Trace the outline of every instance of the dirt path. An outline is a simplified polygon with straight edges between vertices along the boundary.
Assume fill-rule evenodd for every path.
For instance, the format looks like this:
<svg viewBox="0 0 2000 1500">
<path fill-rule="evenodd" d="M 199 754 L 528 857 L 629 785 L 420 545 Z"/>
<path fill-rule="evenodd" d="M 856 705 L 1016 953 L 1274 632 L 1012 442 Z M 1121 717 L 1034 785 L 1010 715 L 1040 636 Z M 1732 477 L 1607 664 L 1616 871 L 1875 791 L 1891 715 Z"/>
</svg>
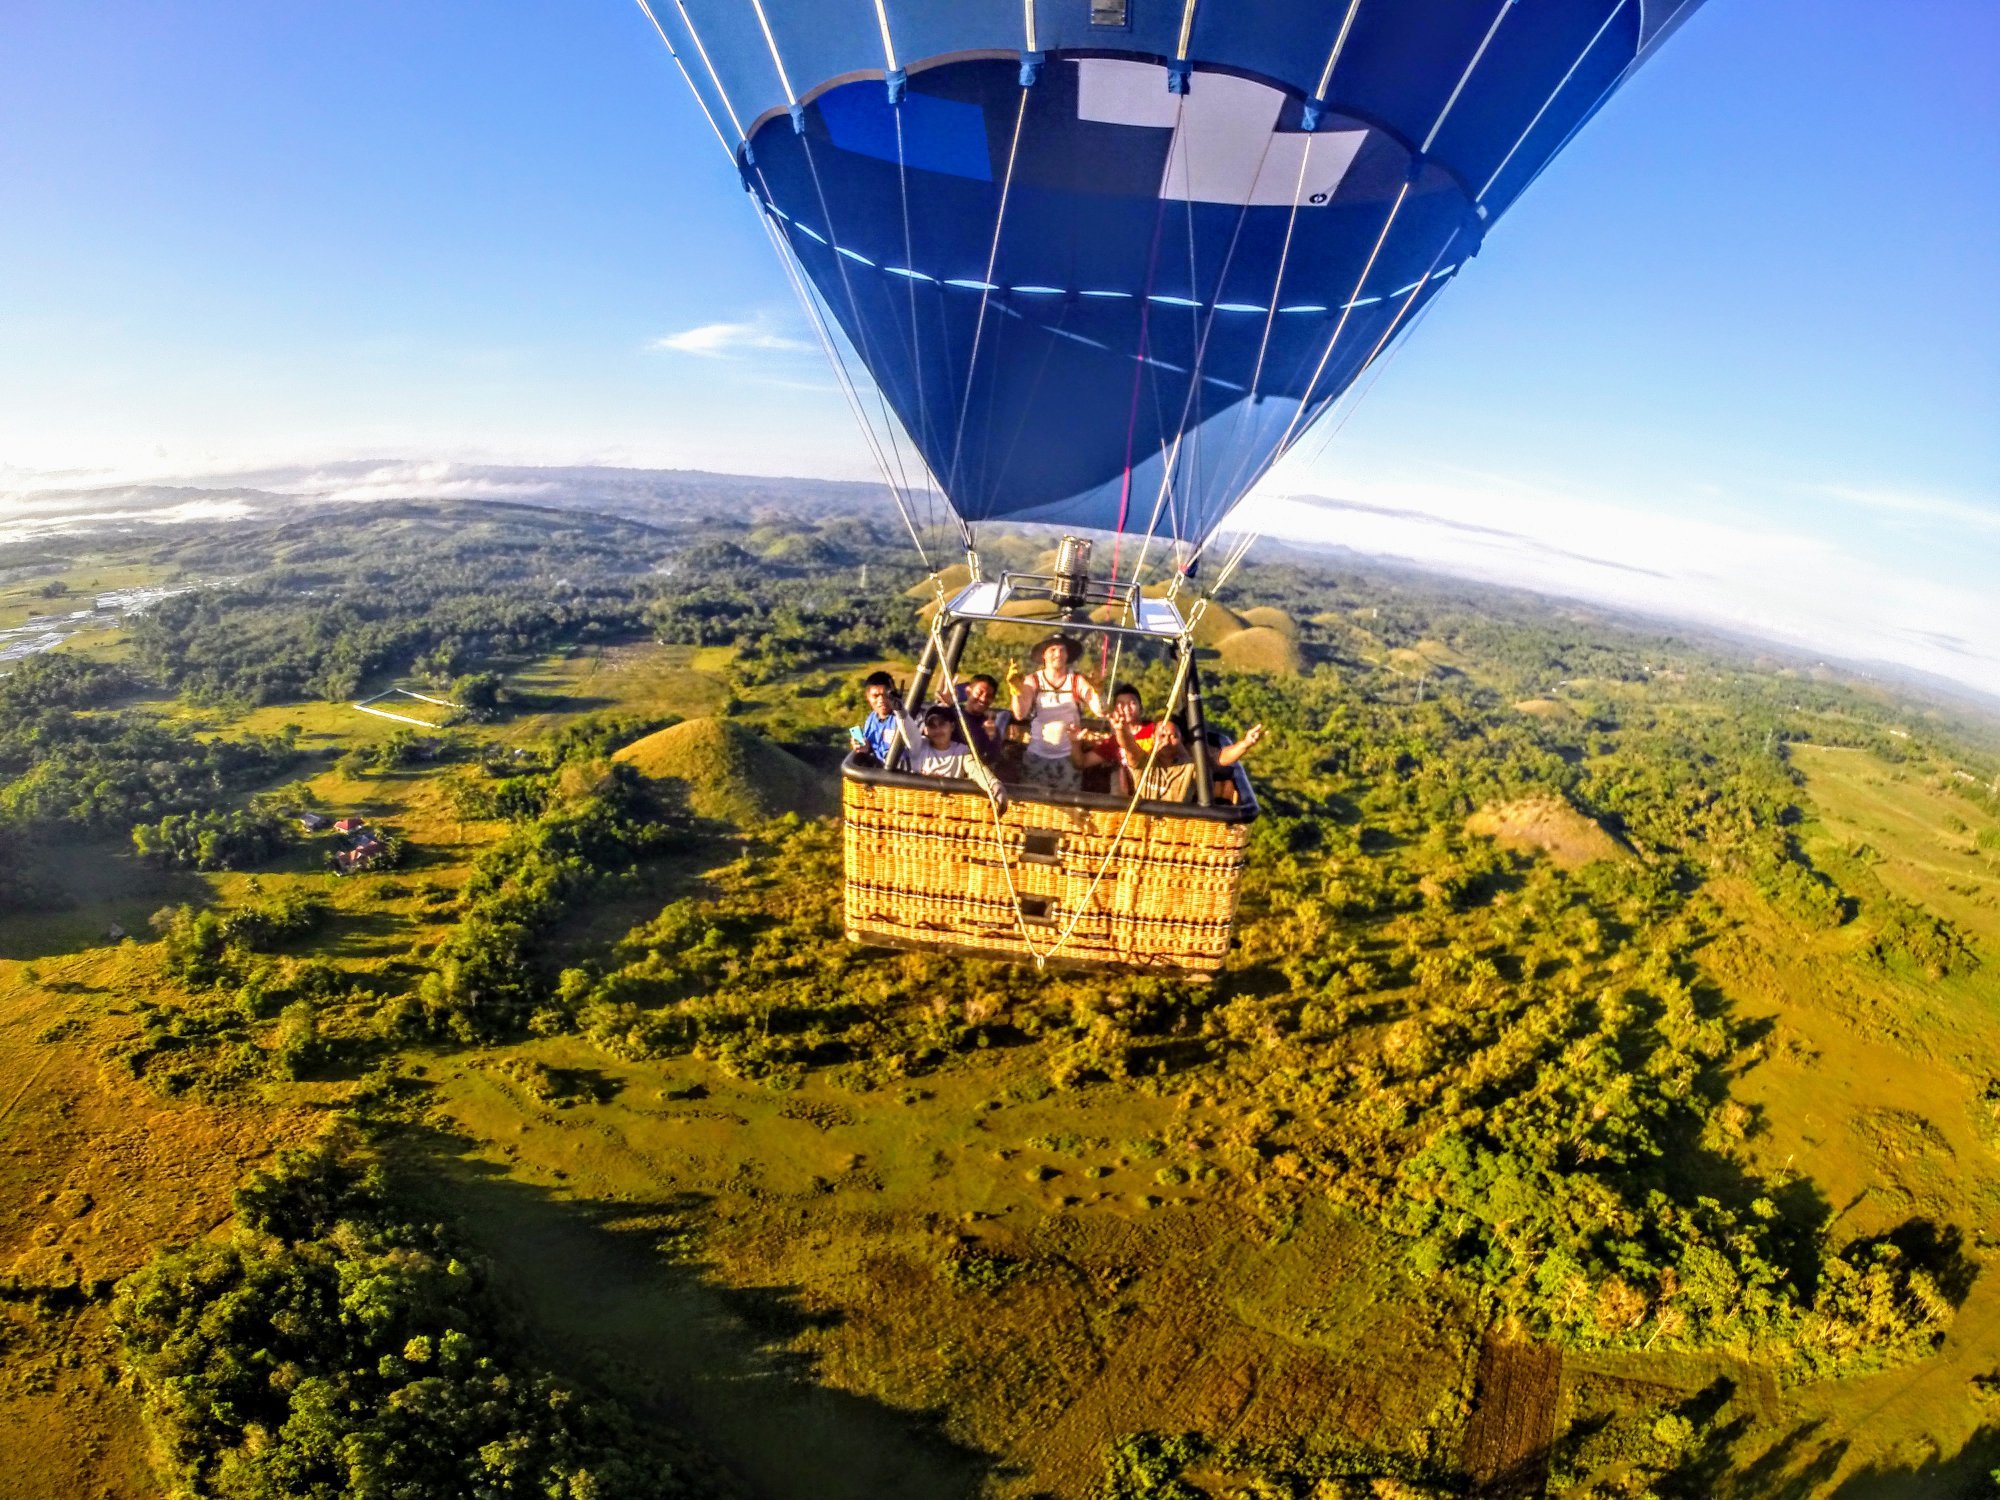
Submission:
<svg viewBox="0 0 2000 1500">
<path fill-rule="evenodd" d="M 1553 1347 L 1514 1341 L 1491 1331 L 1484 1340 L 1475 1379 L 1474 1403 L 1461 1450 L 1463 1467 L 1475 1482 L 1477 1495 L 1495 1500 L 1519 1500 L 1542 1495 L 1547 1483 L 1550 1451 L 1554 1439 L 1561 1372 L 1561 1353 Z"/>
</svg>

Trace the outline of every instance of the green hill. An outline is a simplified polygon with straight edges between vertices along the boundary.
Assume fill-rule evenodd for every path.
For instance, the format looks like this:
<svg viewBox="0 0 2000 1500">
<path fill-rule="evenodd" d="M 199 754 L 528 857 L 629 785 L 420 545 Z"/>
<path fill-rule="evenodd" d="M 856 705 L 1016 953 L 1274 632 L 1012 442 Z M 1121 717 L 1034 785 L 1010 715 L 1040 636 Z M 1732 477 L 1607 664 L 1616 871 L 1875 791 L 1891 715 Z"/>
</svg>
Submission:
<svg viewBox="0 0 2000 1500">
<path fill-rule="evenodd" d="M 1241 616 L 1247 626 L 1268 628 L 1276 631 L 1291 640 L 1297 640 L 1299 633 L 1299 628 L 1293 616 L 1283 609 L 1269 606 L 1257 606 L 1241 611 Z"/>
<path fill-rule="evenodd" d="M 1219 657 L 1226 666 L 1237 671 L 1296 675 L 1302 671 L 1303 663 L 1296 641 L 1271 626 L 1254 625 L 1223 636 L 1217 647 Z"/>
<path fill-rule="evenodd" d="M 970 568 L 964 563 L 955 563 L 939 571 L 938 582 L 947 598 L 965 587 L 971 580 Z M 928 577 L 905 590 L 905 597 L 935 604 L 938 590 Z"/>
<path fill-rule="evenodd" d="M 696 718 L 659 731 L 618 750 L 613 759 L 630 764 L 651 779 L 683 783 L 690 806 L 698 815 L 738 823 L 756 822 L 790 813 L 813 817 L 831 810 L 833 796 L 823 777 L 802 762 L 740 724 L 713 718 Z"/>
</svg>

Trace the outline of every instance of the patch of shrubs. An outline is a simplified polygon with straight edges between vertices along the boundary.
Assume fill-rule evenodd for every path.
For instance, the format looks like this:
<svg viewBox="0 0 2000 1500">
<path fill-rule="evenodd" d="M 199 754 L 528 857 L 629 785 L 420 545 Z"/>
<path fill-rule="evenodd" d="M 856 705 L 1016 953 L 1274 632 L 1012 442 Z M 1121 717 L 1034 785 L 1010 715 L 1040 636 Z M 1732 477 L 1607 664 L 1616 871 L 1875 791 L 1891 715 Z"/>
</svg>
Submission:
<svg viewBox="0 0 2000 1500">
<path fill-rule="evenodd" d="M 1466 1492 L 1462 1477 L 1427 1461 L 1400 1454 L 1335 1445 L 1298 1446 L 1219 1442 L 1197 1433 L 1166 1434 L 1143 1432 L 1127 1435 L 1110 1445 L 1094 1500 L 1205 1500 L 1216 1491 L 1207 1484 L 1198 1486 L 1186 1476 L 1195 1468 L 1227 1475 L 1236 1482 L 1228 1492 L 1249 1495 L 1313 1496 L 1317 1500 L 1449 1500 Z"/>
<path fill-rule="evenodd" d="M 205 871 L 238 870 L 264 863 L 294 842 L 289 822 L 272 811 L 258 809 L 170 814 L 158 822 L 135 825 L 131 837 L 136 854 L 167 867 Z"/>
<path fill-rule="evenodd" d="M 512 1338 L 481 1266 L 437 1227 L 414 1223 L 393 1204 L 383 1164 L 346 1133 L 336 1133 L 306 1149 L 286 1152 L 238 1192 L 229 1238 L 166 1251 L 119 1284 L 111 1316 L 173 1494 L 234 1500 L 332 1500 L 336 1497 L 477 1495 L 495 1500 L 661 1500 L 705 1494 L 685 1460 L 644 1442 L 628 1416 L 536 1367 Z"/>
<path fill-rule="evenodd" d="M 429 955 L 429 968 L 414 999 L 387 1014 L 386 1026 L 469 1041 L 506 1035 L 558 1000 L 554 974 L 542 962 L 542 946 L 553 930 L 587 895 L 635 874 L 638 862 L 686 844 L 687 821 L 627 765 L 600 762 L 570 766 L 555 781 L 551 811 L 517 829 L 479 859 L 464 889 L 459 922 Z"/>
<path fill-rule="evenodd" d="M 1029 1268 L 1029 1263 L 1017 1257 L 960 1242 L 954 1245 L 938 1263 L 938 1276 L 955 1290 L 962 1292 L 993 1292 L 1005 1287 L 1021 1277 Z"/>
</svg>

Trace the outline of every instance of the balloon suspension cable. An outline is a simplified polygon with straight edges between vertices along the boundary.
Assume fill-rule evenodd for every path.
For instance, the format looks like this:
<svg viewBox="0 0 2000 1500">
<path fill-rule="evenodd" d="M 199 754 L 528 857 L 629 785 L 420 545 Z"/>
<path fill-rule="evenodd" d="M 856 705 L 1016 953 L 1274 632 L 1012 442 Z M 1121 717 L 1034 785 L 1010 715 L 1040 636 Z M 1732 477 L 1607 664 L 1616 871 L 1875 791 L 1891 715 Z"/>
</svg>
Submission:
<svg viewBox="0 0 2000 1500">
<path fill-rule="evenodd" d="M 1410 192 L 1411 184 L 1406 180 L 1399 189 L 1351 293 L 1342 307 L 1334 329 L 1292 416 L 1278 442 L 1271 450 L 1271 457 L 1263 466 L 1263 472 L 1288 448 L 1306 411 L 1310 409 L 1310 395 L 1323 375 L 1351 317 L 1354 303 L 1360 300 L 1368 279 Z M 1261 477 L 1261 472 L 1242 488 L 1246 491 Z"/>
<path fill-rule="evenodd" d="M 709 78 L 737 136 L 740 147 L 731 149 L 732 162 L 736 159 L 739 149 L 746 157 L 750 154 L 747 133 L 729 98 L 726 90 L 688 11 L 684 0 L 675 0 L 675 6 Z M 658 23 L 649 7 L 641 0 L 642 5 L 658 29 Z M 664 30 L 661 39 L 666 40 Z M 691 76 L 689 82 L 693 86 Z"/>
<path fill-rule="evenodd" d="M 729 144 L 707 102 L 702 96 L 679 53 L 668 36 L 647 0 L 635 0 L 655 31 L 681 75 L 708 125 L 733 165 L 736 159 L 736 152 Z"/>
<path fill-rule="evenodd" d="M 809 291 L 807 280 L 798 268 L 789 242 L 773 227 L 767 205 L 774 201 L 760 170 L 756 177 L 763 190 L 762 203 L 753 203 L 753 210 L 818 338 L 844 396 L 927 572 L 937 573 L 919 535 L 918 528 L 861 401 L 833 335 Z M 739 147 L 731 148 L 709 106 L 648 0 L 636 1 L 662 42 L 732 163 L 754 164 L 745 130 L 683 0 L 675 0 L 675 7 L 727 117 L 738 135 Z M 792 91 L 772 39 L 772 52 L 789 100 Z"/>
<path fill-rule="evenodd" d="M 914 381 L 918 431 L 915 437 L 926 482 L 925 531 L 935 531 L 942 500 L 935 473 L 931 470 L 929 455 L 937 451 L 925 383 L 920 377 Z M 903 109 L 895 108 L 893 112 L 896 135 L 898 181 L 906 266 L 915 267 L 915 253 L 907 168 Z M 911 371 L 922 371 L 924 363 L 916 276 L 905 278 L 909 317 Z M 885 14 L 882 19 L 885 49 L 894 61 Z M 960 522 L 961 540 L 965 540 L 964 523 Z"/>
<path fill-rule="evenodd" d="M 1566 89 L 1572 78 L 1631 0 L 1619 0 L 1612 9 L 1512 145 L 1474 196 L 1474 204 L 1482 204 L 1487 195 L 1540 123 L 1546 113 Z"/>
<path fill-rule="evenodd" d="M 937 571 L 923 542 L 903 490 L 897 483 L 886 454 L 881 449 L 854 382 L 825 317 L 814 301 L 809 283 L 793 262 L 790 246 L 771 223 L 768 215 L 759 213 L 768 237 L 813 329 L 864 440 L 876 462 L 886 488 L 927 572 L 935 576 Z"/>
<path fill-rule="evenodd" d="M 986 795 L 992 822 L 996 859 L 1005 879 L 1019 935 L 1039 973 L 1070 940 L 1125 841 L 1165 739 L 1156 732 L 1143 770 L 1133 776 L 1131 794 L 1116 830 L 1090 882 L 1056 939 L 1046 948 L 1039 948 L 1033 939 L 1017 887 L 1013 881 L 1011 852 L 1003 819 L 1008 801 L 1003 786 L 984 764 L 976 761 L 975 740 L 952 678 L 956 673 L 947 673 L 943 689 L 955 714 L 962 739 L 980 771 L 971 778 Z M 1169 719 L 1183 699 L 1193 666 L 1192 642 L 1184 637 L 1176 679 L 1162 716 Z M 932 616 L 931 648 L 941 662 L 944 658 L 942 610 Z"/>
<path fill-rule="evenodd" d="M 1183 439 L 1187 437 L 1201 391 L 1205 361 L 1218 314 L 1214 303 L 1220 302 L 1249 214 L 1247 204 L 1240 212 L 1215 279 L 1217 293 L 1204 318 L 1197 309 L 1192 314 L 1198 326 L 1182 409 L 1172 441 L 1170 455 L 1163 457 L 1162 478 L 1133 577 L 1134 590 L 1143 588 L 1146 560 L 1168 501 L 1176 494 L 1173 482 L 1179 465 Z M 1111 579 L 1117 582 L 1131 481 L 1131 431 L 1128 423 L 1127 456 L 1117 535 L 1114 540 Z M 1144 368 L 1147 310 L 1142 310 L 1139 361 L 1135 373 L 1133 420 L 1136 416 L 1137 383 Z M 1189 225 L 1190 287 L 1200 284 L 1194 263 L 1195 234 L 1192 218 L 1193 193 L 1189 191 Z M 1267 138 L 1256 172 L 1261 176 L 1273 137 Z M 1155 267 L 1149 262 L 1147 286 L 1148 310 Z M 1195 467 L 1199 474 L 1199 436 L 1197 423 Z M 1159 228 L 1156 222 L 1154 253 L 1157 257 Z M 1100 670 L 1104 668 L 1104 656 L 1100 655 Z M 1173 529 L 1178 538 L 1180 529 L 1177 523 Z M 1186 109 L 1184 95 L 1180 109 Z"/>
<path fill-rule="evenodd" d="M 1343 305 L 1334 330 L 1283 434 L 1238 493 L 1247 493 L 1289 449 L 1308 411 L 1316 416 L 1325 406 L 1314 407 L 1311 394 L 1324 374 L 1345 329 L 1354 305 L 1362 299 L 1368 280 L 1416 180 L 1414 171 L 1400 188 L 1362 270 L 1352 294 Z M 1496 34 L 1517 0 L 1500 0 L 1491 22 L 1412 158 L 1412 168 L 1419 166 L 1433 145 L 1487 53 Z M 1339 53 L 1339 42 L 1326 70 L 1328 82 Z M 1371 361 L 1383 346 L 1381 339 L 1367 358 Z M 1342 43 L 1353 15 L 1351 11 L 1342 30 Z M 1427 281 L 1438 262 L 1435 258 L 1423 281 Z M 1458 239 L 1456 231 L 1447 242 L 1447 248 Z"/>
<path fill-rule="evenodd" d="M 998 254 L 1009 201 L 1028 100 L 1029 89 L 1021 87 L 1017 108 L 985 272 L 982 278 L 980 297 L 967 366 L 966 380 L 954 437 L 952 458 L 945 481 L 948 489 L 956 486 L 959 478 L 965 433 Z"/>
<path fill-rule="evenodd" d="M 1355 391 L 1336 421 L 1325 424 L 1326 431 L 1307 463 L 1316 464 L 1334 440 L 1352 418 L 1405 348 L 1409 346 L 1417 329 L 1437 304 L 1435 298 L 1427 301 L 1405 325 L 1400 312 L 1359 372 L 1367 376 L 1366 382 Z M 1329 411 L 1334 403 L 1328 402 L 1322 412 Z M 1420 294 L 1421 284 L 1411 297 Z M 1319 423 L 1317 417 L 1308 428 Z"/>
<path fill-rule="evenodd" d="M 834 265 L 854 319 L 856 334 L 865 334 L 866 322 L 860 315 L 858 302 L 847 265 L 847 251 L 843 250 L 809 131 L 800 133 L 799 139 L 821 212 Z M 879 381 L 872 383 L 888 440 L 888 453 L 893 456 L 896 479 L 890 485 L 907 493 L 908 477 L 897 436 L 897 425 Z M 765 20 L 761 0 L 753 0 L 780 82 L 793 109 L 798 107 L 774 34 Z M 857 338 L 854 346 L 865 367 L 873 366 L 865 342 Z M 760 170 L 759 181 L 764 184 L 767 202 L 772 197 Z M 871 426 L 869 436 L 877 445 Z M 885 480 L 889 471 L 884 465 Z"/>
<path fill-rule="evenodd" d="M 1516 0 L 1498 0 L 1498 4 L 1492 21 L 1470 60 L 1420 145 L 1417 153 L 1420 157 L 1428 154 L 1506 17 L 1514 7 Z"/>
</svg>

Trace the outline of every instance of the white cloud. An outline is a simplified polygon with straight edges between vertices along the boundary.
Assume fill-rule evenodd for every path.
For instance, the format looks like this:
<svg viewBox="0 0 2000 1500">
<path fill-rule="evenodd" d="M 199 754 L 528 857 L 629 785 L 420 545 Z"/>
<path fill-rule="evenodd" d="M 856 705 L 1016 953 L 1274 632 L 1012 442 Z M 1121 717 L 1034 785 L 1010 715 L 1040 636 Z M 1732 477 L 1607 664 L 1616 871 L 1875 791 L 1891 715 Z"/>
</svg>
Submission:
<svg viewBox="0 0 2000 1500">
<path fill-rule="evenodd" d="M 256 507 L 240 500 L 191 500 L 177 504 L 139 509 L 61 509 L 42 518 L 12 519 L 20 512 L 0 511 L 0 545 L 8 545 L 41 536 L 59 534 L 83 526 L 117 525 L 123 523 L 160 525 L 238 519 L 256 515 Z"/>
<path fill-rule="evenodd" d="M 648 347 L 656 350 L 696 355 L 707 358 L 732 358 L 746 353 L 767 352 L 794 353 L 811 352 L 812 346 L 803 341 L 773 332 L 761 322 L 714 322 L 652 340 Z"/>
<path fill-rule="evenodd" d="M 2000 693 L 2000 593 L 1959 586 L 1918 574 L 1831 536 L 1803 534 L 1771 523 L 1707 519 L 1668 504 L 1610 501 L 1459 472 L 1439 480 L 1418 478 L 1407 469 L 1342 486 L 1362 501 L 1264 494 L 1247 503 L 1241 520 L 1275 535 L 1336 544 L 1469 577 L 1719 626 L 1850 660 L 1891 662 Z M 1983 529 L 1986 514 L 1966 505 L 1976 516 L 1952 515 L 1959 524 Z M 1875 510 L 1913 511 L 1913 506 L 1876 503 Z"/>
<path fill-rule="evenodd" d="M 345 502 L 362 502 L 409 499 L 536 499 L 556 494 L 560 487 L 551 481 L 505 480 L 464 472 L 464 466 L 450 462 L 392 462 L 374 466 L 361 473 L 316 471 L 268 483 L 264 486 L 278 492 Z"/>
<path fill-rule="evenodd" d="M 1921 492 L 1865 488 L 1841 485 L 1822 485 L 1811 492 L 1874 513 L 1941 522 L 1948 526 L 2000 533 L 2000 500 L 1983 504 L 1963 499 Z"/>
</svg>

